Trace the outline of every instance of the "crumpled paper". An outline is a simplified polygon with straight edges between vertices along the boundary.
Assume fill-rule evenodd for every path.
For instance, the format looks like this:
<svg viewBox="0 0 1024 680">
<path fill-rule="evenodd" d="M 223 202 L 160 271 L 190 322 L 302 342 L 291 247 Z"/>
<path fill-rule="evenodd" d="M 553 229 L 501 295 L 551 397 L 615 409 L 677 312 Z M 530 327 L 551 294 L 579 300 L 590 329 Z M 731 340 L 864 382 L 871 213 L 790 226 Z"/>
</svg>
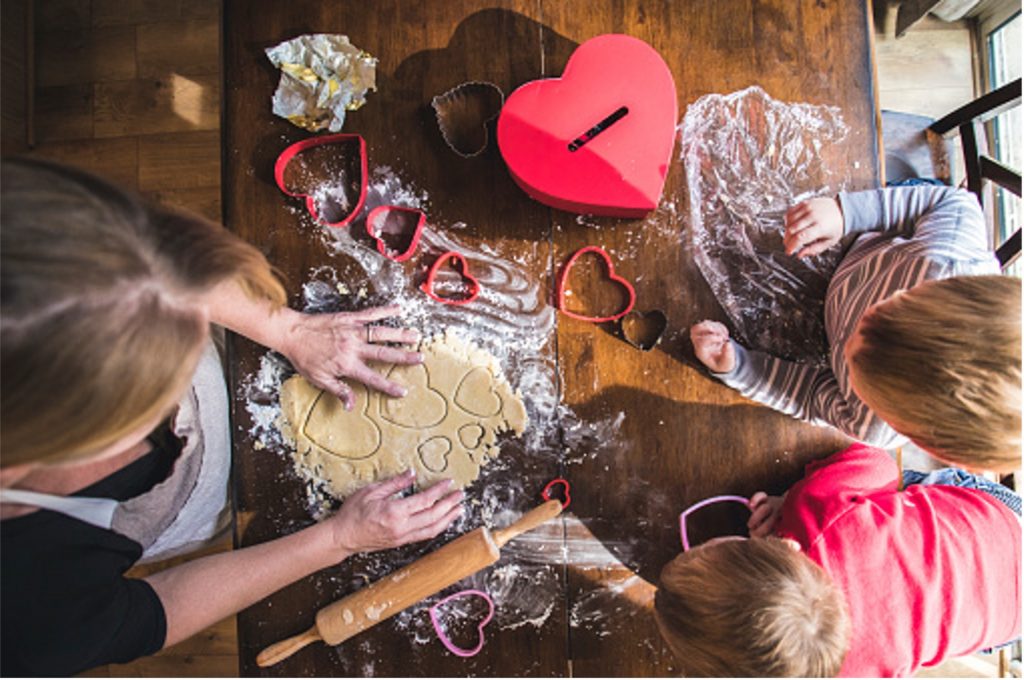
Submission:
<svg viewBox="0 0 1024 680">
<path fill-rule="evenodd" d="M 266 53 L 271 62 L 281 70 L 281 77 L 272 101 L 274 114 L 288 120 L 299 127 L 315 132 L 326 128 L 332 132 L 341 131 L 347 112 L 358 109 L 365 104 L 365 96 L 368 90 L 376 91 L 375 74 L 377 59 L 351 44 L 347 36 L 338 34 L 313 34 L 299 36 L 267 49 Z"/>
</svg>

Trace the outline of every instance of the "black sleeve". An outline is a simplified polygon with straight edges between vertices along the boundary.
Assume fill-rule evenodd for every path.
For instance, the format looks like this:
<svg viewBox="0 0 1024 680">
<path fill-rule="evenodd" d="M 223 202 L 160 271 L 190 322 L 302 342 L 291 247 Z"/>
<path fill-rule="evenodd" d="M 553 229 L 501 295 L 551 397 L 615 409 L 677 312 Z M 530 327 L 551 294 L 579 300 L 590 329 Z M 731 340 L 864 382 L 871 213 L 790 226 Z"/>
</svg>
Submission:
<svg viewBox="0 0 1024 680">
<path fill-rule="evenodd" d="M 162 649 L 166 635 L 166 620 L 162 604 L 153 588 L 146 581 L 125 578 L 122 573 L 138 559 L 142 547 L 123 536 L 60 516 L 46 518 L 47 530 L 40 534 L 7 530 L 13 519 L 2 523 L 3 552 L 2 587 L 2 630 L 0 636 L 0 671 L 5 676 L 74 675 L 97 665 L 126 662 Z"/>
</svg>

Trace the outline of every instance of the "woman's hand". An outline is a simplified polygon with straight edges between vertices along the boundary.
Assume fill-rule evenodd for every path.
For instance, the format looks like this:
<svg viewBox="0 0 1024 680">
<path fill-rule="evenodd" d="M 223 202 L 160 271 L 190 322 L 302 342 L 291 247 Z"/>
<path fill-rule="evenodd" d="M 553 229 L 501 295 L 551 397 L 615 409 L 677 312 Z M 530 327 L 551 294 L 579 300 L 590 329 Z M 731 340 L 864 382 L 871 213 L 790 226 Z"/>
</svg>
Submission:
<svg viewBox="0 0 1024 680">
<path fill-rule="evenodd" d="M 725 373 L 731 371 L 735 366 L 735 352 L 730 341 L 729 332 L 725 325 L 715 321 L 705 320 L 691 327 L 690 335 L 697 358 L 710 370 L 717 373 Z"/>
<path fill-rule="evenodd" d="M 801 257 L 816 255 L 837 243 L 843 235 L 844 223 L 839 201 L 835 198 L 815 198 L 800 203 L 790 209 L 785 216 L 784 246 L 786 254 Z"/>
<path fill-rule="evenodd" d="M 769 536 L 773 533 L 785 496 L 770 496 L 763 492 L 757 492 L 750 499 L 750 508 L 752 513 L 747 525 L 751 537 L 757 537 L 761 538 Z"/>
<path fill-rule="evenodd" d="M 423 362 L 421 353 L 386 346 L 377 343 L 413 344 L 419 341 L 419 333 L 411 329 L 367 325 L 372 322 L 396 316 L 399 312 L 399 306 L 387 306 L 349 313 L 317 314 L 298 314 L 289 326 L 280 350 L 286 355 L 298 372 L 313 384 L 337 396 L 348 411 L 354 406 L 354 393 L 343 379 L 351 379 L 393 397 L 405 396 L 406 390 L 401 385 L 388 379 L 367 365 L 367 361 L 410 365 Z"/>
<path fill-rule="evenodd" d="M 333 542 L 337 549 L 347 554 L 382 550 L 432 538 L 449 526 L 462 513 L 461 502 L 464 494 L 459 490 L 451 491 L 451 480 L 444 480 L 417 494 L 403 498 L 395 498 L 397 493 L 409 487 L 415 481 L 415 472 L 411 471 L 364 487 L 347 498 L 338 512 L 327 521 L 333 528 Z"/>
</svg>

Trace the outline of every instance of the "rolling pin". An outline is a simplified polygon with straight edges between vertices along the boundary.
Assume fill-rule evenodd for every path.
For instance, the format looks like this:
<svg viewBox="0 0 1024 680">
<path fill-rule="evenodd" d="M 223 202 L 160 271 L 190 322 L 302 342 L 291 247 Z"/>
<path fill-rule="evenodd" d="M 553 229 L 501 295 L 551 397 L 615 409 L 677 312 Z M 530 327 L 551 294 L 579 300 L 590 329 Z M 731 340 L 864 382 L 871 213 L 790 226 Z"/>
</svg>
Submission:
<svg viewBox="0 0 1024 680">
<path fill-rule="evenodd" d="M 337 645 L 422 600 L 498 561 L 501 547 L 517 536 L 533 529 L 560 514 L 562 506 L 559 500 L 550 500 L 528 512 L 510 526 L 491 532 L 487 527 L 481 527 L 454 540 L 433 552 L 343 599 L 324 607 L 317 613 L 314 626 L 305 632 L 267 647 L 257 657 L 258 666 L 267 667 L 278 663 L 309 644 L 321 640 L 330 645 Z"/>
</svg>

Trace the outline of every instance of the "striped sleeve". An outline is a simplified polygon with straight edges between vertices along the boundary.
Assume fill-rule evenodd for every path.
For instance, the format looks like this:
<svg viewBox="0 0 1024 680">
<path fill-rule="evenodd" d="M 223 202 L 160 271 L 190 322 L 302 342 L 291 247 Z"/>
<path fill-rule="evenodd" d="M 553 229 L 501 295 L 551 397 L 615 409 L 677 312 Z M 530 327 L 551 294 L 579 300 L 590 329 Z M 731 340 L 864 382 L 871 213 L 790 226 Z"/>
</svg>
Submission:
<svg viewBox="0 0 1024 680">
<path fill-rule="evenodd" d="M 834 374 L 829 368 L 785 360 L 757 351 L 747 350 L 732 340 L 737 363 L 731 372 L 712 374 L 748 398 L 799 419 L 818 425 L 835 427 L 857 440 L 883 448 L 893 448 L 906 442 L 906 438 L 896 432 L 857 399 L 847 399 L 840 388 Z"/>
<path fill-rule="evenodd" d="M 962 189 L 932 186 L 890 188 L 850 193 L 840 193 L 838 197 L 842 208 L 846 234 L 873 231 L 898 234 L 913 240 L 904 254 L 925 256 L 950 260 L 974 260 L 989 256 L 988 236 L 983 213 L 974 194 Z"/>
</svg>

